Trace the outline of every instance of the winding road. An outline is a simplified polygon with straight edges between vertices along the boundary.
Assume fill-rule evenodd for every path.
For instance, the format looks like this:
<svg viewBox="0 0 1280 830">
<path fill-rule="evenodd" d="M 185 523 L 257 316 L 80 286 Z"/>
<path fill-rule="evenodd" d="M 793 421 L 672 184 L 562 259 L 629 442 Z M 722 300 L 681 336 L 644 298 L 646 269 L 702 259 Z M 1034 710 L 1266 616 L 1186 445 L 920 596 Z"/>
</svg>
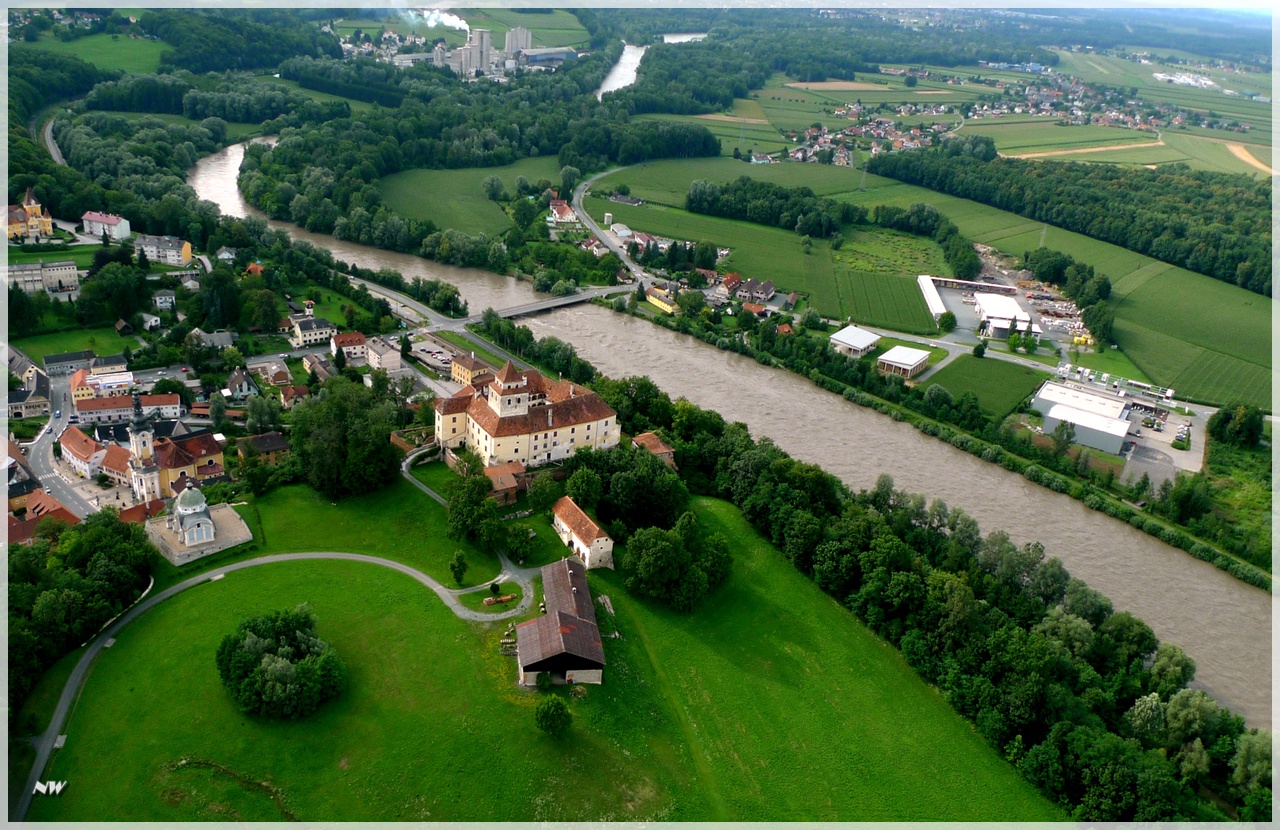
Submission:
<svg viewBox="0 0 1280 830">
<path fill-rule="evenodd" d="M 498 575 L 484 584 L 465 589 L 449 589 L 430 576 L 404 563 L 371 555 L 346 552 L 297 552 L 268 555 L 229 564 L 201 573 L 150 596 L 131 607 L 93 639 L 66 682 L 46 730 L 30 740 L 36 750 L 36 757 L 21 795 L 11 807 L 11 821 L 23 821 L 31 805 L 35 788 L 49 763 L 57 739 L 98 656 L 125 626 L 159 604 L 187 590 L 244 569 L 281 562 L 316 560 L 342 560 L 362 562 L 392 569 L 408 575 L 434 592 L 455 615 L 462 619 L 475 622 L 493 622 L 523 615 L 533 606 L 533 580 L 541 569 L 516 567 L 502 552 L 497 553 L 503 569 Z M 522 598 L 516 607 L 502 612 L 489 613 L 468 609 L 458 600 L 459 595 L 486 590 L 490 584 L 512 580 L 521 586 Z M 409 463 L 415 453 L 405 459 L 402 474 L 433 498 L 443 503 L 444 499 L 409 474 Z"/>
</svg>

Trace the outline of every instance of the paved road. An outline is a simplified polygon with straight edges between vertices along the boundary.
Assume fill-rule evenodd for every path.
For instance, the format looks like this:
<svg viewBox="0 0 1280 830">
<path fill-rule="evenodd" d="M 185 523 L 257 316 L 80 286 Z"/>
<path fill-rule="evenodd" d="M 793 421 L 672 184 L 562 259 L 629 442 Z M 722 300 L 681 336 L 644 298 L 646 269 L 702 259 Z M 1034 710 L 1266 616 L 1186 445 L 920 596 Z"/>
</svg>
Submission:
<svg viewBox="0 0 1280 830">
<path fill-rule="evenodd" d="M 54 162 L 59 165 L 66 165 L 65 160 L 52 135 L 52 131 L 54 118 L 51 114 L 42 131 L 43 142 L 50 154 Z"/>
<path fill-rule="evenodd" d="M 162 602 L 198 585 L 207 583 L 214 577 L 253 567 L 280 562 L 315 560 L 343 560 L 363 562 L 389 568 L 410 576 L 436 593 L 450 610 L 462 619 L 489 622 L 522 615 L 532 606 L 533 592 L 531 579 L 538 569 L 516 568 L 500 553 L 503 570 L 492 582 L 515 581 L 522 587 L 522 598 L 517 607 L 504 612 L 490 613 L 478 612 L 464 607 L 457 598 L 459 594 L 487 589 L 489 583 L 466 590 L 448 589 L 426 574 L 400 562 L 363 554 L 339 552 L 301 552 L 271 555 L 227 565 L 192 577 L 151 596 L 134 606 L 94 639 L 68 678 L 46 731 L 30 740 L 36 748 L 36 758 L 24 790 L 13 809 L 12 820 L 23 821 L 30 807 L 35 785 L 40 780 L 53 752 L 53 745 L 65 723 L 82 686 L 108 640 L 114 638 L 125 626 Z"/>
<path fill-rule="evenodd" d="M 620 258 L 635 278 L 642 281 L 647 275 L 643 268 L 632 260 L 623 246 L 616 242 L 597 225 L 582 205 L 582 199 L 589 186 L 602 177 L 628 168 L 613 168 L 597 174 L 578 184 L 572 195 L 572 207 L 584 225 L 613 252 Z"/>
<path fill-rule="evenodd" d="M 28 461 L 44 489 L 77 516 L 83 518 L 96 510 L 63 476 L 52 456 L 52 444 L 66 427 L 72 410 L 69 396 L 70 376 L 50 377 L 51 411 L 49 425 L 27 449 Z M 60 419 L 52 416 L 58 411 L 62 412 Z"/>
</svg>

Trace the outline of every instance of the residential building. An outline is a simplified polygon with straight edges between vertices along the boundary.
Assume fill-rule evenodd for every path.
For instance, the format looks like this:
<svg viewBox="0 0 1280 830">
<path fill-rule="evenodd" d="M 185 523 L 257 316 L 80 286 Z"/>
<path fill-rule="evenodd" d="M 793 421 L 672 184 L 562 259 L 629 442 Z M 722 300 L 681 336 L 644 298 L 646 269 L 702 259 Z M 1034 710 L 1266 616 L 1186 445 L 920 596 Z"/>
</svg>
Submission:
<svg viewBox="0 0 1280 830">
<path fill-rule="evenodd" d="M 526 467 L 519 461 L 515 461 L 483 468 L 485 475 L 491 480 L 492 490 L 489 495 L 501 506 L 515 503 L 518 497 L 518 492 L 526 487 L 527 471 Z"/>
<path fill-rule="evenodd" d="M 106 474 L 115 484 L 123 486 L 131 486 L 130 454 L 128 449 L 118 444 L 112 443 L 107 445 L 101 465 L 102 472 Z"/>
<path fill-rule="evenodd" d="M 644 449 L 656 456 L 671 468 L 675 469 L 674 451 L 672 447 L 664 442 L 654 432 L 646 432 L 634 437 L 632 442 L 635 447 Z"/>
<path fill-rule="evenodd" d="M 20 205 L 8 205 L 8 230 L 7 235 L 9 239 L 48 236 L 53 234 L 52 216 L 44 209 L 33 193 L 32 189 L 28 188 Z"/>
<path fill-rule="evenodd" d="M 64 353 L 46 356 L 43 361 L 47 375 L 52 376 L 69 375 L 80 369 L 89 369 L 90 365 L 94 358 L 94 352 L 87 350 L 78 352 Z"/>
<path fill-rule="evenodd" d="M 228 377 L 226 387 L 223 391 L 224 396 L 229 399 L 240 400 L 259 393 L 259 389 L 249 372 L 238 366 Z"/>
<path fill-rule="evenodd" d="M 77 291 L 80 287 L 79 276 L 76 264 L 73 260 L 65 260 L 46 262 L 42 259 L 34 263 L 12 264 L 6 266 L 7 286 L 16 286 L 25 293 L 30 294 L 45 292 L 55 294 Z"/>
<path fill-rule="evenodd" d="M 291 446 L 283 434 L 277 431 L 269 432 L 240 439 L 237 443 L 237 454 L 243 460 L 250 452 L 254 452 L 263 463 L 269 465 L 276 465 L 291 453 Z"/>
<path fill-rule="evenodd" d="M 251 372 L 261 380 L 263 385 L 278 387 L 292 385 L 292 375 L 284 361 L 280 359 L 273 359 L 266 362 L 252 366 Z"/>
<path fill-rule="evenodd" d="M 238 253 L 237 249 L 224 246 L 218 248 L 215 254 L 215 259 L 224 264 L 230 264 L 234 262 Z"/>
<path fill-rule="evenodd" d="M 390 373 L 399 372 L 403 367 L 402 357 L 399 347 L 392 338 L 372 337 L 367 342 L 367 351 L 368 365 L 373 369 L 381 369 Z"/>
<path fill-rule="evenodd" d="M 771 312 L 769 308 L 761 304 L 753 302 L 744 302 L 742 308 L 747 312 L 752 314 L 759 318 L 764 318 L 769 316 Z"/>
<path fill-rule="evenodd" d="M 36 417 L 49 414 L 50 404 L 48 399 L 34 398 L 31 390 L 23 388 L 15 388 L 8 391 L 7 406 L 7 417 L 11 419 L 23 419 L 29 417 Z"/>
<path fill-rule="evenodd" d="M 135 399 L 149 415 L 164 419 L 178 419 L 182 414 L 181 397 L 175 393 L 158 395 L 143 395 L 133 396 L 122 394 L 105 397 L 84 398 L 74 401 L 75 411 L 84 423 L 107 423 L 128 421 L 133 413 Z"/>
<path fill-rule="evenodd" d="M 233 345 L 239 335 L 225 330 L 217 330 L 213 332 L 206 332 L 197 327 L 190 332 L 207 348 L 211 348 L 219 351 Z"/>
<path fill-rule="evenodd" d="M 185 266 L 191 263 L 192 257 L 192 247 L 189 242 L 172 236 L 139 235 L 134 241 L 135 250 L 142 252 L 151 263 L 175 266 Z"/>
<path fill-rule="evenodd" d="M 304 369 L 310 374 L 314 372 L 321 383 L 336 374 L 336 370 L 333 366 L 328 357 L 321 354 L 308 354 L 303 356 L 302 360 Z"/>
<path fill-rule="evenodd" d="M 309 396 L 309 388 L 305 385 L 288 385 L 280 388 L 281 404 L 284 409 L 289 410 L 299 401 Z"/>
<path fill-rule="evenodd" d="M 153 302 L 155 307 L 159 310 L 170 310 L 175 307 L 176 295 L 174 291 L 166 289 L 166 290 L 157 291 L 153 296 Z"/>
<path fill-rule="evenodd" d="M 469 385 L 451 397 L 436 400 L 435 435 L 441 446 L 451 448 L 465 445 L 479 455 L 486 466 L 514 461 L 533 466 L 564 459 L 581 447 L 609 448 L 617 445 L 621 435 L 615 413 L 594 391 L 565 380 L 552 381 L 533 369 L 518 371 L 509 361 L 493 380 L 481 387 Z"/>
<path fill-rule="evenodd" d="M 475 358 L 474 352 L 470 355 L 457 355 L 452 359 L 451 368 L 451 379 L 456 383 L 471 384 L 479 381 L 479 376 L 489 374 L 493 371 L 488 365 Z"/>
<path fill-rule="evenodd" d="M 330 337 L 330 351 L 332 356 L 336 358 L 338 350 L 342 349 L 348 362 L 354 364 L 365 362 L 367 350 L 365 336 L 359 332 L 335 333 Z"/>
<path fill-rule="evenodd" d="M 21 520 L 10 515 L 8 525 L 8 540 L 10 544 L 24 544 L 30 541 L 41 521 L 52 518 L 73 525 L 79 524 L 82 520 L 73 514 L 61 503 L 41 489 L 37 489 L 28 497 L 26 518 Z"/>
<path fill-rule="evenodd" d="M 568 224 L 578 222 L 578 218 L 572 207 L 564 199 L 552 199 L 549 204 L 550 210 L 549 221 L 555 224 Z"/>
<path fill-rule="evenodd" d="M 877 359 L 877 369 L 884 374 L 895 374 L 909 379 L 918 374 L 926 368 L 930 353 L 928 351 L 901 346 L 896 346 L 884 353 Z"/>
<path fill-rule="evenodd" d="M 327 319 L 320 317 L 304 317 L 300 319 L 293 319 L 293 332 L 290 337 L 290 342 L 294 348 L 299 348 L 324 343 L 338 333 L 336 328 Z"/>
<path fill-rule="evenodd" d="M 667 292 L 661 289 L 654 287 L 649 287 L 645 292 L 647 300 L 664 312 L 677 316 L 680 312 L 680 308 L 676 303 L 675 299 Z"/>
<path fill-rule="evenodd" d="M 752 291 L 751 298 L 760 303 L 764 303 L 771 299 L 776 293 L 776 289 L 772 281 L 767 280 L 759 284 Z"/>
<path fill-rule="evenodd" d="M 112 374 L 116 374 L 127 371 L 127 360 L 123 353 L 115 355 L 96 356 L 90 362 L 89 367 L 90 375 L 94 376 Z"/>
<path fill-rule="evenodd" d="M 855 325 L 848 325 L 830 336 L 829 342 L 833 350 L 838 353 L 854 359 L 860 359 L 877 347 L 881 336 L 860 328 Z"/>
<path fill-rule="evenodd" d="M 548 672 L 556 683 L 601 683 L 605 656 L 583 565 L 573 559 L 564 559 L 541 568 L 546 614 L 516 626 L 518 682 L 525 686 L 535 686 L 539 673 Z"/>
<path fill-rule="evenodd" d="M 599 567 L 613 568 L 613 541 L 576 503 L 571 497 L 566 495 L 560 498 L 553 507 L 553 528 L 561 540 L 575 556 L 581 559 L 587 569 Z"/>
<path fill-rule="evenodd" d="M 87 478 L 96 477 L 101 470 L 101 465 L 106 451 L 105 447 L 81 431 L 79 427 L 73 425 L 66 428 L 58 438 L 62 457 L 78 475 Z"/>
<path fill-rule="evenodd" d="M 120 216 L 93 211 L 86 211 L 81 218 L 85 235 L 97 237 L 102 237 L 105 233 L 110 241 L 117 242 L 124 241 L 132 235 L 129 221 Z"/>
<path fill-rule="evenodd" d="M 143 312 L 140 315 L 142 319 L 142 329 L 145 331 L 152 331 L 160 328 L 162 324 L 161 318 L 157 316 Z"/>
<path fill-rule="evenodd" d="M 21 448 L 13 439 L 9 437 L 5 465 L 9 511 L 25 509 L 28 497 L 41 486 Z"/>
</svg>

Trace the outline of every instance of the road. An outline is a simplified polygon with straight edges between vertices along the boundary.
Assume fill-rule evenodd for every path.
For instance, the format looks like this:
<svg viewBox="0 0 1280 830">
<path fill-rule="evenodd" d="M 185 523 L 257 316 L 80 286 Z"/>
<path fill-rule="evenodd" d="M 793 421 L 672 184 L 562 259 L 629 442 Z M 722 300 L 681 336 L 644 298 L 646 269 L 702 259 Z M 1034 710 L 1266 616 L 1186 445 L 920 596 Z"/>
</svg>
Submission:
<svg viewBox="0 0 1280 830">
<path fill-rule="evenodd" d="M 66 165 L 66 162 L 52 136 L 52 131 L 54 119 L 53 115 L 51 114 L 42 131 L 43 143 L 50 154 L 54 162 L 59 165 Z"/>
<path fill-rule="evenodd" d="M 315 560 L 343 560 L 363 562 L 389 568 L 408 575 L 435 592 L 454 614 L 469 621 L 492 622 L 522 615 L 532 606 L 534 592 L 531 579 L 538 574 L 538 568 L 516 568 L 503 554 L 498 553 L 503 569 L 493 580 L 482 585 L 460 590 L 448 589 L 428 575 L 403 563 L 363 554 L 340 552 L 301 552 L 270 555 L 231 564 L 194 576 L 147 598 L 128 610 L 106 629 L 96 636 L 74 668 L 63 689 L 47 729 L 30 740 L 36 749 L 36 757 L 24 789 L 12 811 L 12 820 L 23 821 L 33 800 L 35 784 L 41 779 L 52 755 L 55 742 L 65 724 L 82 686 L 108 641 L 113 640 L 124 627 L 157 605 L 191 588 L 210 582 L 213 578 L 249 568 L 280 562 Z M 522 597 L 516 608 L 496 613 L 479 612 L 464 607 L 458 599 L 459 594 L 486 590 L 490 583 L 515 580 L 521 587 Z"/>
<path fill-rule="evenodd" d="M 80 495 L 59 470 L 52 454 L 52 446 L 55 439 L 67 425 L 72 410 L 69 392 L 70 376 L 50 377 L 51 408 L 55 411 L 50 416 L 49 425 L 27 449 L 27 459 L 45 491 L 62 503 L 72 513 L 82 519 L 97 509 Z M 61 417 L 55 419 L 54 414 L 60 411 Z"/>
<path fill-rule="evenodd" d="M 615 254 L 619 257 L 632 274 L 634 278 L 642 282 L 647 275 L 643 268 L 632 260 L 623 246 L 616 242 L 597 225 L 582 205 L 582 199 L 589 186 L 602 177 L 628 169 L 625 167 L 611 169 L 597 174 L 578 184 L 572 195 L 572 207 L 582 223 Z"/>
</svg>

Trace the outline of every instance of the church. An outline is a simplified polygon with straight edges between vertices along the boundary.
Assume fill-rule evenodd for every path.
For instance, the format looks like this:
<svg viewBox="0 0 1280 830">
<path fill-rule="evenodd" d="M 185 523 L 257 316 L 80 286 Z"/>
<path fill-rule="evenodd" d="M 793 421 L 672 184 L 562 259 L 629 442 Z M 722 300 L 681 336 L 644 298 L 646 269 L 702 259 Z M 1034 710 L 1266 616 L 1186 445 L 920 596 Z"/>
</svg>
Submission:
<svg viewBox="0 0 1280 830">
<path fill-rule="evenodd" d="M 225 474 L 223 449 L 207 430 L 187 434 L 158 437 L 150 415 L 144 415 L 139 397 L 135 393 L 133 418 L 129 426 L 129 479 L 136 501 L 171 498 L 193 483 L 198 484 L 214 479 L 221 479 Z"/>
<path fill-rule="evenodd" d="M 39 236 L 51 236 L 53 232 L 52 217 L 42 206 L 33 193 L 32 189 L 28 188 L 21 204 L 8 206 L 8 228 L 7 235 L 10 240 L 18 238 L 29 238 Z"/>
</svg>

